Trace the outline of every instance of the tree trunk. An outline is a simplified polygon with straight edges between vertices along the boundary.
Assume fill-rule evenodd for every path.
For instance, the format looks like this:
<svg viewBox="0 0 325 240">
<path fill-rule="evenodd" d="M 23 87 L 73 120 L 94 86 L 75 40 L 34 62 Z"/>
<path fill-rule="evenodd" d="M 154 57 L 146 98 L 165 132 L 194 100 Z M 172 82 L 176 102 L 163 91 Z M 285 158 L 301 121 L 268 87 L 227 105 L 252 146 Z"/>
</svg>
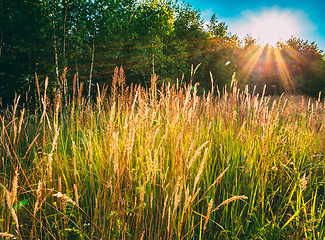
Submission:
<svg viewBox="0 0 325 240">
<path fill-rule="evenodd" d="M 95 48 L 94 50 L 95 46 L 95 31 L 94 33 L 93 39 L 92 50 L 92 59 L 90 72 L 89 83 L 89 87 L 88 98 L 90 98 L 91 89 L 92 79 L 93 70 L 94 62 L 94 52 Z"/>
<path fill-rule="evenodd" d="M 1 60 L 1 56 L 3 44 L 3 26 L 1 26 L 0 41 L 0 58 Z M 4 9 L 3 4 L 3 0 L 1 0 L 1 7 L 0 11 L 2 11 L 3 13 Z"/>
<path fill-rule="evenodd" d="M 154 54 L 152 54 L 152 72 L 153 70 L 152 76 L 156 75 L 155 74 L 155 65 L 154 58 Z"/>
<path fill-rule="evenodd" d="M 66 53 L 65 55 L 66 47 L 66 23 L 67 15 L 68 5 L 66 5 L 65 8 L 65 12 L 63 26 L 63 63 L 65 66 L 65 59 Z"/>
<path fill-rule="evenodd" d="M 66 33 L 66 24 L 67 20 L 68 6 L 68 2 L 65 7 L 63 23 L 63 41 L 62 58 L 63 68 L 66 73 L 66 66 L 65 55 L 65 51 Z M 66 74 L 63 75 L 66 76 L 62 79 L 63 81 L 63 91 L 65 107 L 67 108 L 68 106 L 68 102 L 67 91 L 68 85 L 67 81 Z"/>
<path fill-rule="evenodd" d="M 63 26 L 63 69 L 65 69 L 64 71 L 66 71 L 66 63 L 65 59 L 66 43 L 66 23 L 67 15 L 68 5 L 66 5 L 65 8 L 65 12 Z M 66 109 L 67 107 L 67 81 L 66 77 L 63 80 L 63 90 L 65 102 Z M 63 75 L 67 76 L 65 74 Z"/>
<path fill-rule="evenodd" d="M 52 16 L 53 32 L 53 45 L 54 49 L 55 63 L 55 70 L 58 84 L 59 82 L 59 77 L 58 60 L 57 45 L 55 29 L 54 15 L 54 11 L 52 9 L 52 14 L 53 18 Z"/>
<path fill-rule="evenodd" d="M 79 79 L 78 66 L 77 57 L 75 63 L 76 61 L 76 83 L 77 91 L 79 94 Z"/>
<path fill-rule="evenodd" d="M 2 49 L 3 43 L 3 30 L 1 30 L 1 31 L 0 35 L 1 33 L 0 39 L 1 37 L 0 42 L 0 60 L 1 58 Z"/>
</svg>

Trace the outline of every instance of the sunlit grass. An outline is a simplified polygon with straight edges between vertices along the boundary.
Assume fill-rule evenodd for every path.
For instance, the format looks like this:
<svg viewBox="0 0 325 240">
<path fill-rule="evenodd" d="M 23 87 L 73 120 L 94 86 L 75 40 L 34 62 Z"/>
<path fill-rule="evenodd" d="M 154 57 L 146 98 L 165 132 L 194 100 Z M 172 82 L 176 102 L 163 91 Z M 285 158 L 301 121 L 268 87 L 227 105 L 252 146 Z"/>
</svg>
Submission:
<svg viewBox="0 0 325 240">
<path fill-rule="evenodd" d="M 58 95 L 50 105 L 45 91 L 39 93 L 39 107 L 34 111 L 18 108 L 18 100 L 11 108 L 1 114 L 0 150 L 1 156 L 1 176 L 0 235 L 9 239 L 13 237 L 24 239 L 278 239 L 321 239 L 325 238 L 324 225 L 324 147 L 325 129 L 324 103 L 319 100 L 300 99 L 281 97 L 274 100 L 237 89 L 234 78 L 229 91 L 213 89 L 214 95 L 209 92 L 200 96 L 188 86 L 165 84 L 158 89 L 154 77 L 148 90 L 138 86 L 125 86 L 125 75 L 116 69 L 109 97 L 105 90 L 98 89 L 97 98 L 92 102 L 84 99 L 74 83 L 74 90 L 66 109 L 62 95 Z"/>
</svg>

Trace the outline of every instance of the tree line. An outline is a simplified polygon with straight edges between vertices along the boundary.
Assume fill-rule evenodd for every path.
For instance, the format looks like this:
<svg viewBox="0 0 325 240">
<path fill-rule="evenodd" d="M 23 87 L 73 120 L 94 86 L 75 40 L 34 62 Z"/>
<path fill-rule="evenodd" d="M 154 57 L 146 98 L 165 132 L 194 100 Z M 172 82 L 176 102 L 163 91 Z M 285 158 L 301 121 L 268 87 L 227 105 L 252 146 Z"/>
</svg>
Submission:
<svg viewBox="0 0 325 240">
<path fill-rule="evenodd" d="M 49 80 L 48 86 L 49 96 L 54 96 L 56 91 L 72 91 L 72 79 L 76 80 L 78 84 L 85 83 L 85 94 L 91 95 L 95 84 L 110 84 L 115 66 L 123 66 L 128 83 L 147 85 L 150 81 L 152 74 L 158 74 L 158 83 L 182 81 L 189 83 L 193 81 L 201 83 L 200 90 L 209 89 L 211 85 L 210 77 L 212 76 L 220 87 L 230 82 L 232 74 L 236 72 L 239 85 L 243 86 L 247 84 L 256 85 L 257 90 L 262 89 L 264 84 L 273 87 L 267 88 L 269 94 L 279 94 L 291 87 L 298 93 L 316 95 L 325 88 L 325 71 L 324 56 L 316 44 L 293 37 L 284 42 L 279 42 L 276 48 L 276 53 L 269 54 L 270 48 L 266 46 L 262 47 L 251 36 L 247 36 L 244 41 L 240 41 L 237 36 L 228 31 L 228 26 L 213 15 L 207 24 L 201 20 L 200 11 L 185 3 L 169 0 L 33 0 L 0 0 L 0 25 L 0 96 L 3 105 L 11 103 L 15 93 L 23 95 L 26 91 L 35 92 L 36 80 L 43 86 L 47 75 Z M 254 62 L 254 67 L 250 69 L 246 66 L 248 62 Z M 67 73 L 67 83 L 59 80 Z M 192 69 L 199 65 L 194 77 Z M 281 71 L 280 61 L 286 65 Z"/>
</svg>

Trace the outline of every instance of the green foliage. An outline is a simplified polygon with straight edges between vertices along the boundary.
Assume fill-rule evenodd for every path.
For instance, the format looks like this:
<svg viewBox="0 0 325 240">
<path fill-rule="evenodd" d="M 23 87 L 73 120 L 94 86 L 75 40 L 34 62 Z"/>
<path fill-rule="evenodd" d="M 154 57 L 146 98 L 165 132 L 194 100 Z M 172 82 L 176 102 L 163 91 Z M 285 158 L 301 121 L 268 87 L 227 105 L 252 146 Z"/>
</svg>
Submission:
<svg viewBox="0 0 325 240">
<path fill-rule="evenodd" d="M 115 66 L 123 66 L 128 76 L 128 83 L 149 84 L 152 74 L 159 74 L 159 83 L 168 82 L 175 82 L 184 75 L 187 80 L 201 82 L 201 91 L 210 89 L 210 72 L 220 87 L 230 82 L 233 72 L 237 72 L 239 84 L 244 87 L 247 83 L 251 85 L 257 85 L 257 89 L 260 93 L 266 83 L 268 94 L 280 94 L 287 89 L 281 81 L 281 75 L 278 71 L 261 72 L 261 67 L 267 55 L 265 51 L 254 69 L 248 75 L 244 66 L 260 47 L 250 35 L 241 43 L 236 36 L 228 32 L 228 26 L 214 15 L 205 26 L 201 19 L 200 11 L 188 4 L 170 0 L 148 0 L 144 1 L 128 0 L 66 0 L 62 1 L 46 0 L 18 1 L 1 0 L 1 26 L 0 33 L 1 37 L 0 74 L 1 79 L 0 96 L 4 107 L 12 102 L 16 91 L 19 95 L 30 89 L 30 96 L 24 96 L 24 103 L 32 98 L 36 101 L 35 95 L 37 94 L 35 72 L 39 77 L 39 84 L 44 87 L 46 75 L 49 77 L 49 97 L 54 99 L 54 89 L 60 86 L 59 91 L 66 96 L 73 91 L 73 82 L 61 82 L 67 67 L 70 80 L 75 73 L 78 87 L 82 82 L 95 96 L 96 90 L 93 86 L 97 83 L 110 83 Z M 315 43 L 309 43 L 300 39 L 293 38 L 284 43 L 280 43 L 277 47 L 292 78 L 292 86 L 300 93 L 317 96 L 319 91 L 324 89 L 324 57 Z M 193 80 L 191 76 L 190 67 L 200 65 L 200 69 Z M 272 60 L 275 69 L 277 60 Z"/>
<path fill-rule="evenodd" d="M 212 36 L 217 37 L 225 37 L 227 33 L 227 30 L 228 28 L 224 22 L 219 22 L 215 14 L 213 14 L 210 20 L 210 22 L 208 26 L 208 29 L 212 35 Z"/>
<path fill-rule="evenodd" d="M 310 43 L 298 38 L 292 37 L 283 44 L 280 44 L 281 52 L 289 69 L 293 79 L 295 82 L 296 89 L 301 93 L 314 96 L 318 95 L 319 91 L 324 91 L 325 87 L 325 79 L 324 70 L 325 62 L 322 53 L 314 42 Z"/>
<path fill-rule="evenodd" d="M 318 97 L 320 91 L 324 91 L 324 58 L 322 52 L 315 43 L 309 43 L 306 41 L 293 37 L 284 42 L 278 42 L 276 47 L 268 45 L 263 46 L 258 44 L 253 37 L 248 35 L 244 40 L 242 48 L 235 53 L 239 69 L 239 82 L 241 86 L 247 85 L 256 86 L 257 91 L 261 93 L 265 90 L 268 95 L 279 95 L 284 92 L 295 94 L 303 94 L 315 97 Z M 264 88 L 266 85 L 266 91 Z"/>
</svg>

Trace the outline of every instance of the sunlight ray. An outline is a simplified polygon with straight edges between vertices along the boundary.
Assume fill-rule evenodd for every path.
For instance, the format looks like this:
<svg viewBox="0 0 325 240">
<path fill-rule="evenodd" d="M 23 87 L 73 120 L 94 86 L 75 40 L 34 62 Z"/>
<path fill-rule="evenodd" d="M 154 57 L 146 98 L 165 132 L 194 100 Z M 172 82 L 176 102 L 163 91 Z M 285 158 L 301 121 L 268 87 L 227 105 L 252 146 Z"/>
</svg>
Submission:
<svg viewBox="0 0 325 240">
<path fill-rule="evenodd" d="M 267 73 L 267 75 L 271 72 L 272 68 L 272 57 L 273 47 L 269 46 L 271 45 L 266 45 L 266 55 L 265 62 L 264 71 L 266 75 Z"/>
<path fill-rule="evenodd" d="M 277 68 L 279 72 L 281 82 L 283 83 L 284 89 L 288 92 L 292 92 L 292 89 L 295 93 L 296 91 L 295 87 L 292 81 L 291 75 L 281 54 L 278 49 L 275 49 L 274 52 Z"/>
<path fill-rule="evenodd" d="M 247 74 L 248 78 L 249 77 L 256 65 L 262 54 L 264 50 L 264 47 L 259 48 L 254 54 L 253 52 L 253 54 L 248 60 L 246 64 L 245 64 L 243 68 L 243 72 Z"/>
<path fill-rule="evenodd" d="M 303 55 L 297 50 L 292 47 L 288 47 L 287 46 L 286 51 L 291 59 L 297 62 L 297 63 L 300 62 L 306 62 L 307 60 L 306 61 L 306 56 Z"/>
</svg>

